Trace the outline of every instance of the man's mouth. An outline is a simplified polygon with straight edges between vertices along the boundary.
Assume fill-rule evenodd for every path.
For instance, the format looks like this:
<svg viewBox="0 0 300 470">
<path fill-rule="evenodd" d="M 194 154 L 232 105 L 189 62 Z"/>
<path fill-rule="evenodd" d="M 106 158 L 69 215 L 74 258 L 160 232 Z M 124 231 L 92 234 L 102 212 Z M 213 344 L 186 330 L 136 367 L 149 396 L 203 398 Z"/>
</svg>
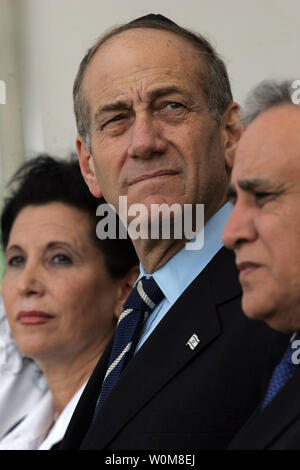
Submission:
<svg viewBox="0 0 300 470">
<path fill-rule="evenodd" d="M 148 180 L 153 179 L 164 177 L 173 176 L 178 175 L 179 172 L 174 170 L 162 170 L 154 172 L 145 174 L 144 174 L 135 178 L 130 182 L 129 186 Z"/>
<path fill-rule="evenodd" d="M 245 262 L 241 262 L 237 264 L 237 266 L 240 272 L 240 279 L 241 279 L 250 274 L 262 266 L 258 264 L 253 262 L 247 261 Z"/>
</svg>

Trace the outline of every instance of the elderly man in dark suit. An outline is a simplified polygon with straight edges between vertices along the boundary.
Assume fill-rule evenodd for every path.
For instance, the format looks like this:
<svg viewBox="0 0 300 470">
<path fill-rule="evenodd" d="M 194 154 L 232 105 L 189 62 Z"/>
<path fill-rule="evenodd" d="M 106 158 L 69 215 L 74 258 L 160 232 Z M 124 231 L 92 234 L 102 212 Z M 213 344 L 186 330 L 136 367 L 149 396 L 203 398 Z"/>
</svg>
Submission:
<svg viewBox="0 0 300 470">
<path fill-rule="evenodd" d="M 300 246 L 299 242 L 300 224 L 300 107 L 292 102 L 297 93 L 288 83 L 264 82 L 258 86 L 250 97 L 246 131 L 240 140 L 236 154 L 229 195 L 235 206 L 223 233 L 223 239 L 226 246 L 234 250 L 243 290 L 242 305 L 244 311 L 248 318 L 263 320 L 272 328 L 279 331 L 292 334 L 289 347 L 274 371 L 261 404 L 230 445 L 230 449 L 300 449 L 300 443 L 300 339 L 298 333 L 300 329 Z"/>
<path fill-rule="evenodd" d="M 139 221 L 146 228 L 165 223 L 165 214 L 152 214 L 153 207 L 177 208 L 170 217 L 170 231 L 168 236 L 132 237 L 141 265 L 141 275 L 125 305 L 114 337 L 98 364 L 85 390 L 62 443 L 61 449 L 224 449 L 260 400 L 263 383 L 274 364 L 278 344 L 273 345 L 275 333 L 262 323 L 249 321 L 242 313 L 240 305 L 241 290 L 232 253 L 224 248 L 221 241 L 221 232 L 232 208 L 226 201 L 229 177 L 235 150 L 241 131 L 237 104 L 233 101 L 225 65 L 208 42 L 201 36 L 178 26 L 160 15 L 149 15 L 117 28 L 100 39 L 89 51 L 81 63 L 74 87 L 74 99 L 78 130 L 77 149 L 83 175 L 92 193 L 97 197 L 101 195 L 121 213 L 119 202 L 126 198 L 130 225 L 134 221 L 132 209 L 143 204 Z M 199 204 L 204 204 L 204 247 L 200 249 L 201 223 L 195 239 L 188 241 L 186 233 L 179 237 L 174 233 L 186 223 L 182 210 L 188 206 L 192 209 L 187 217 L 195 226 Z"/>
</svg>

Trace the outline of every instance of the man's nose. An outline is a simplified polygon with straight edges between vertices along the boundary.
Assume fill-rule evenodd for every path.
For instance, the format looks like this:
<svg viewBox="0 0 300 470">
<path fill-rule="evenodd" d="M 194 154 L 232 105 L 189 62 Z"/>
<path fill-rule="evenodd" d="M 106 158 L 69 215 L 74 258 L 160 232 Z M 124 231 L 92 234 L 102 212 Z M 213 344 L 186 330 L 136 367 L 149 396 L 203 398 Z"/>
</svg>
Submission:
<svg viewBox="0 0 300 470">
<path fill-rule="evenodd" d="M 35 263 L 31 262 L 27 262 L 26 264 L 19 274 L 17 283 L 19 294 L 23 296 L 29 296 L 34 295 L 39 296 L 44 294 L 45 288 L 44 283 L 42 277 L 42 271 L 40 267 Z"/>
<path fill-rule="evenodd" d="M 232 212 L 226 224 L 222 234 L 222 240 L 225 246 L 230 249 L 234 250 L 246 242 L 250 242 L 255 240 L 257 236 L 254 220 L 253 208 L 247 206 L 237 202 L 234 207 Z"/>
<path fill-rule="evenodd" d="M 160 125 L 151 114 L 152 113 L 146 111 L 136 115 L 135 120 L 131 128 L 130 143 L 128 149 L 128 155 L 132 158 L 149 158 L 164 153 L 167 147 L 167 143 L 162 134 L 162 129 Z"/>
</svg>

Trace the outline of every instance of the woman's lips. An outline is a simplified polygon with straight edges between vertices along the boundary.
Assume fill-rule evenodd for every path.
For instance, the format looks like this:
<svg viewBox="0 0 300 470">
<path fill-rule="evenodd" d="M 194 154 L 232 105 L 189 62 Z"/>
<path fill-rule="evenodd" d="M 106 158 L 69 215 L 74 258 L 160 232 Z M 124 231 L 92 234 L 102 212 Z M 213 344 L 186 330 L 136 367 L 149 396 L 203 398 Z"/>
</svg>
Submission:
<svg viewBox="0 0 300 470">
<path fill-rule="evenodd" d="M 42 324 L 47 322 L 54 318 L 54 316 L 47 313 L 45 312 L 32 310 L 30 311 L 20 311 L 17 316 L 17 320 L 20 324 L 29 325 L 38 324 Z"/>
</svg>

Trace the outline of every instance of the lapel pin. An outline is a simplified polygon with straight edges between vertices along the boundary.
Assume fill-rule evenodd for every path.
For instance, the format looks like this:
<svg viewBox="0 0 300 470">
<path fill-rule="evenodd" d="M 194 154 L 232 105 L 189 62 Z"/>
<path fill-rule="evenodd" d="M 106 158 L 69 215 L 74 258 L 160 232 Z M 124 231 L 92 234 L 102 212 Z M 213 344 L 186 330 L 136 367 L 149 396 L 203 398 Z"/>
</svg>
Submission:
<svg viewBox="0 0 300 470">
<path fill-rule="evenodd" d="M 197 335 L 198 334 L 193 334 L 190 338 L 186 344 L 187 345 L 189 346 L 191 350 L 193 350 L 197 347 L 200 342 L 200 340 Z"/>
</svg>

